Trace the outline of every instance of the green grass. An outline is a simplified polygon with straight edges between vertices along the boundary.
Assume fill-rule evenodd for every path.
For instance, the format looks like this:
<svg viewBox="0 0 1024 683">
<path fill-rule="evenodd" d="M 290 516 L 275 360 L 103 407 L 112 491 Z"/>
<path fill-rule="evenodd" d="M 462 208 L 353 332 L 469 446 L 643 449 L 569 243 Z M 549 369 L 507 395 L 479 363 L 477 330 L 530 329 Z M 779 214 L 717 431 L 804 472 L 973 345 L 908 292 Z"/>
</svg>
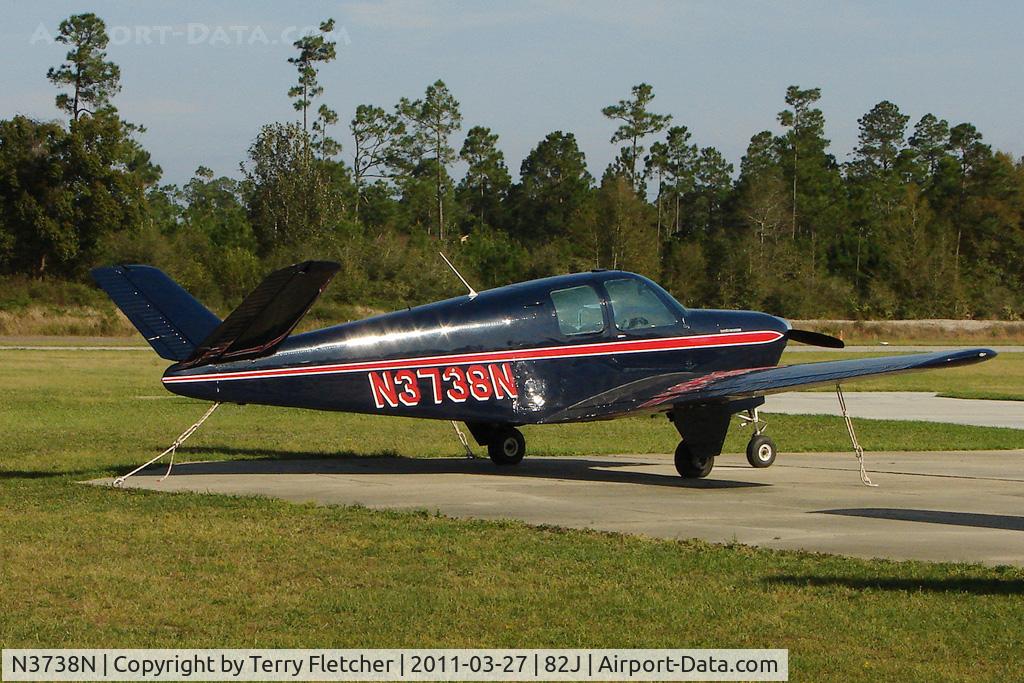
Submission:
<svg viewBox="0 0 1024 683">
<path fill-rule="evenodd" d="M 793 327 L 819 331 L 838 336 L 851 345 L 877 345 L 883 342 L 892 345 L 926 345 L 943 346 L 958 345 L 981 346 L 1016 345 L 1024 343 L 1024 322 L 1017 320 L 1006 321 L 992 320 L 926 320 L 863 320 L 859 321 L 815 320 L 792 320 Z"/>
<path fill-rule="evenodd" d="M 114 490 L 81 485 L 79 480 L 121 472 L 161 449 L 202 411 L 203 404 L 167 396 L 158 382 L 162 361 L 136 353 L 0 352 L 0 646 L 99 647 L 399 647 L 403 646 L 692 647 L 788 647 L 793 680 L 1009 680 L 1019 675 L 1020 635 L 1024 629 L 1024 570 L 960 565 L 877 561 L 525 526 L 521 524 L 453 520 L 435 515 L 300 505 L 263 499 Z M 458 445 L 447 424 L 225 405 L 197 435 L 186 457 L 211 458 L 346 453 L 351 457 L 391 452 L 406 456 L 458 454 Z M 665 420 L 636 419 L 530 430 L 533 453 L 669 452 L 677 437 Z M 847 448 L 842 426 L 836 418 L 772 417 L 772 432 L 787 450 Z M 898 433 L 919 428 L 919 439 L 945 426 L 858 422 L 869 447 L 898 447 Z M 1021 447 L 1021 432 L 960 427 L 943 433 L 940 443 L 955 435 Z M 729 443 L 736 451 L 744 435 L 738 432 Z"/>
<path fill-rule="evenodd" d="M 936 371 L 917 372 L 879 377 L 851 382 L 846 385 L 846 391 L 925 391 L 936 392 L 941 396 L 957 398 L 1012 400 L 1024 400 L 1024 353 L 1003 353 L 988 361 L 973 365 Z M 801 352 L 784 354 L 781 363 L 786 364 L 885 356 L 894 353 Z M 831 387 L 817 390 L 832 391 Z"/>
<path fill-rule="evenodd" d="M 469 647 L 474 646 L 789 647 L 793 680 L 1009 680 L 1018 674 L 1024 575 L 1020 570 L 855 560 L 802 553 L 657 541 L 607 534 L 529 528 L 521 524 L 458 521 L 426 514 L 376 512 L 355 508 L 317 508 L 264 500 L 114 491 L 77 485 L 61 480 L 8 479 L 3 485 L 0 641 L 4 646 L 233 647 Z"/>
</svg>

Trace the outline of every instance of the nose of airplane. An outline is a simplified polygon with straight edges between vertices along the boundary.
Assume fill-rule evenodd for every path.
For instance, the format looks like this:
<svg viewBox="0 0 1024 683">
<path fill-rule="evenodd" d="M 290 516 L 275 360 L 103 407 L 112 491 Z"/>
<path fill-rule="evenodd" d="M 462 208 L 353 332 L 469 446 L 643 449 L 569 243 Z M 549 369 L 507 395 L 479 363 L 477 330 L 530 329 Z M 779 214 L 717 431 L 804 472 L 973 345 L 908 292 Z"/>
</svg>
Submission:
<svg viewBox="0 0 1024 683">
<path fill-rule="evenodd" d="M 786 319 L 766 313 L 761 313 L 762 318 L 765 329 L 769 329 L 786 334 L 792 329 L 792 325 Z"/>
<path fill-rule="evenodd" d="M 785 334 L 791 329 L 791 325 L 784 319 L 765 313 L 753 311 L 730 311 L 721 319 L 720 328 L 725 329 L 737 328 L 746 331 L 774 331 Z"/>
<path fill-rule="evenodd" d="M 818 332 L 793 328 L 787 320 L 767 313 L 748 311 L 738 311 L 729 313 L 720 319 L 719 324 L 720 329 L 767 330 L 775 331 L 783 335 L 787 341 L 794 341 L 810 345 L 828 348 L 843 348 L 845 344 L 842 340 L 832 336 Z"/>
</svg>

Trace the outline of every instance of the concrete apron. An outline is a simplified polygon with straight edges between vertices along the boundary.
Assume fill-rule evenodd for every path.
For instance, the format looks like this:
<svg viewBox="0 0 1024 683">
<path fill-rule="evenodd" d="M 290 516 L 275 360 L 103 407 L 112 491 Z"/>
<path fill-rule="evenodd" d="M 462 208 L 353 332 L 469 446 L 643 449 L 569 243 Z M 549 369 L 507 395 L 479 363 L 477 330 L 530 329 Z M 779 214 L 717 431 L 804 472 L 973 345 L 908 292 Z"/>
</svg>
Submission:
<svg viewBox="0 0 1024 683">
<path fill-rule="evenodd" d="M 518 467 L 498 468 L 488 461 L 451 458 L 332 458 L 301 460 L 258 460 L 177 464 L 167 481 L 159 482 L 166 468 L 156 465 L 128 480 L 126 486 L 163 491 L 184 491 L 267 496 L 293 501 L 398 509 L 424 509 L 455 517 L 520 520 L 529 523 L 630 533 L 669 539 L 699 538 L 714 542 L 736 542 L 780 549 L 797 549 L 862 557 L 1024 565 L 1024 450 L 927 453 L 867 453 L 868 469 L 878 488 L 867 488 L 860 483 L 853 454 L 782 454 L 772 468 L 752 469 L 741 455 L 721 455 L 712 474 L 705 480 L 681 480 L 668 456 L 527 457 Z M 109 485 L 110 479 L 90 482 Z"/>
</svg>

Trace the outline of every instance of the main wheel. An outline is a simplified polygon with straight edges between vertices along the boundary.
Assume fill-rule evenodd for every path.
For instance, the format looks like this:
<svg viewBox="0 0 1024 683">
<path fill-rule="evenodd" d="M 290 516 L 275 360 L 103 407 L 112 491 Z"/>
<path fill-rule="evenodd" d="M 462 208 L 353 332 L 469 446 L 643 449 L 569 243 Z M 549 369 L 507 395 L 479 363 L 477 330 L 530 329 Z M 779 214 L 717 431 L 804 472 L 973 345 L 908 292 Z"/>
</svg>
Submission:
<svg viewBox="0 0 1024 683">
<path fill-rule="evenodd" d="M 715 456 L 698 457 L 692 453 L 688 445 L 685 441 L 680 441 L 675 452 L 675 466 L 679 474 L 684 478 L 703 478 L 710 474 L 714 465 Z"/>
<path fill-rule="evenodd" d="M 767 436 L 755 434 L 750 440 L 747 446 L 746 453 L 747 459 L 750 465 L 755 468 L 765 468 L 771 466 L 775 461 L 777 454 L 776 444 Z"/>
<path fill-rule="evenodd" d="M 495 464 L 504 466 L 518 464 L 525 455 L 525 440 L 520 430 L 510 427 L 500 429 L 495 432 L 488 444 L 488 455 Z"/>
</svg>

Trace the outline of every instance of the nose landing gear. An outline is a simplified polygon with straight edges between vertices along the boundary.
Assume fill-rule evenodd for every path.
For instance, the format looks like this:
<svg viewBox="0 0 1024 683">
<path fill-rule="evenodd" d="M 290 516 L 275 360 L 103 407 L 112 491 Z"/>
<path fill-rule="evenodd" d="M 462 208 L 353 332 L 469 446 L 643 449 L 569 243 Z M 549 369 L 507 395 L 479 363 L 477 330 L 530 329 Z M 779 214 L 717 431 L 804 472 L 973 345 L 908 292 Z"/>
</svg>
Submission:
<svg viewBox="0 0 1024 683">
<path fill-rule="evenodd" d="M 754 407 L 746 411 L 746 414 L 738 414 L 739 418 L 745 425 L 749 424 L 754 426 L 754 432 L 746 448 L 746 456 L 749 464 L 755 468 L 765 468 L 771 466 L 775 461 L 777 454 L 777 449 L 773 440 L 762 433 L 767 426 L 766 422 L 760 419 L 758 409 Z"/>
<path fill-rule="evenodd" d="M 747 460 L 750 465 L 755 468 L 765 468 L 771 466 L 775 461 L 777 454 L 777 450 L 774 441 L 767 436 L 755 434 L 748 443 L 746 451 Z"/>
</svg>

